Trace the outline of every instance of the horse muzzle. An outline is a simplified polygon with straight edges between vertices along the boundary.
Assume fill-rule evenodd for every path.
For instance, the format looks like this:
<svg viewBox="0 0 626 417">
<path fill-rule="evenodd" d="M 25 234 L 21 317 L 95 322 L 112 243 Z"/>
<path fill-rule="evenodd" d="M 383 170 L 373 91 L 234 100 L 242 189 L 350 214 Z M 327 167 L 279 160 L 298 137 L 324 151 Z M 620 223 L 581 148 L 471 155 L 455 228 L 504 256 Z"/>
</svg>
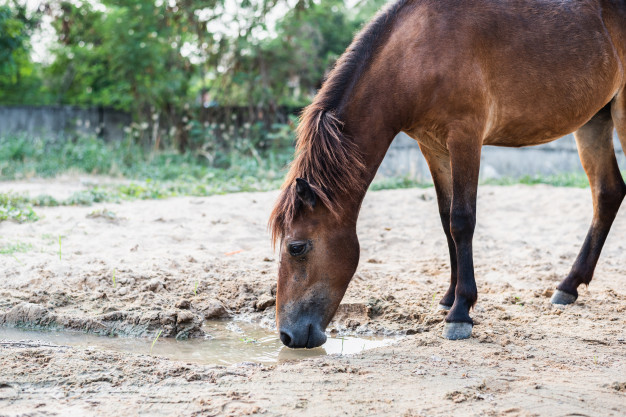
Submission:
<svg viewBox="0 0 626 417">
<path fill-rule="evenodd" d="M 326 335 L 319 325 L 308 323 L 300 323 L 295 325 L 281 326 L 279 330 L 280 334 L 280 339 L 284 345 L 290 348 L 314 348 L 323 345 L 327 339 Z"/>
</svg>

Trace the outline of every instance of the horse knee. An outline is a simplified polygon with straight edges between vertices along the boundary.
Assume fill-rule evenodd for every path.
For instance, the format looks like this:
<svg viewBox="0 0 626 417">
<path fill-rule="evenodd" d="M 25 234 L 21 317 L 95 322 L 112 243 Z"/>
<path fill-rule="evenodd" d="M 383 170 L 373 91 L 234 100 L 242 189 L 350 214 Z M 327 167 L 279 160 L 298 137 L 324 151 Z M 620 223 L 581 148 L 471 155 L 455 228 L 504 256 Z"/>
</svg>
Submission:
<svg viewBox="0 0 626 417">
<path fill-rule="evenodd" d="M 475 227 L 475 215 L 473 211 L 469 209 L 463 209 L 461 210 L 453 210 L 450 217 L 450 229 L 453 239 L 458 242 L 460 240 L 470 238 L 473 234 Z"/>
<path fill-rule="evenodd" d="M 595 194 L 595 198 L 597 207 L 598 215 L 603 215 L 600 213 L 617 213 L 618 210 L 626 194 L 626 186 L 623 182 L 610 186 L 602 185 Z"/>
</svg>

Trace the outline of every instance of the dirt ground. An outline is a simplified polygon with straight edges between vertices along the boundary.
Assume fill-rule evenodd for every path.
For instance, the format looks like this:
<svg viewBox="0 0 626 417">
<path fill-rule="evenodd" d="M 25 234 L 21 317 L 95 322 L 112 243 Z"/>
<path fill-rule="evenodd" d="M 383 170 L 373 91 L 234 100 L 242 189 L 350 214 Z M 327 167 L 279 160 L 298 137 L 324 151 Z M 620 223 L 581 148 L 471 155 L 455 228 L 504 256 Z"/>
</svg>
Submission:
<svg viewBox="0 0 626 417">
<path fill-rule="evenodd" d="M 535 416 L 626 416 L 626 208 L 617 217 L 590 288 L 581 290 L 576 304 L 558 308 L 548 302 L 553 288 L 566 275 L 586 234 L 592 211 L 589 190 L 518 185 L 504 187 L 484 186 L 479 189 L 478 217 L 474 248 L 479 300 L 473 314 L 476 323 L 471 340 L 449 341 L 441 337 L 443 316 L 435 308 L 449 280 L 448 254 L 432 188 L 370 192 L 364 203 L 358 227 L 362 251 L 359 269 L 349 288 L 335 328 L 355 333 L 406 334 L 398 343 L 352 356 L 328 356 L 268 366 L 248 363 L 230 366 L 207 366 L 173 361 L 161 357 L 41 344 L 0 342 L 0 416 L 97 415 L 262 415 Z M 245 315 L 271 326 L 277 264 L 265 227 L 276 191 L 75 207 L 39 208 L 40 221 L 26 224 L 0 223 L 0 248 L 21 242 L 29 251 L 0 255 L 0 325 L 59 328 L 152 338 L 157 329 L 163 329 L 163 337 L 203 337 L 202 319 Z M 0 183 L 0 191 L 28 189 L 29 193 L 67 193 L 68 182 Z"/>
</svg>

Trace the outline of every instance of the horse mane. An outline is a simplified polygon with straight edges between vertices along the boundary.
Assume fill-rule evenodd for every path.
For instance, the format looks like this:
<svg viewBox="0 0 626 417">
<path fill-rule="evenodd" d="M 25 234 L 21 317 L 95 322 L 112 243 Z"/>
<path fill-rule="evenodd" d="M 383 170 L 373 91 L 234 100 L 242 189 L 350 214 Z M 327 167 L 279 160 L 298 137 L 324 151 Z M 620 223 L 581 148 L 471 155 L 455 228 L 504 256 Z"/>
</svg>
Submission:
<svg viewBox="0 0 626 417">
<path fill-rule="evenodd" d="M 273 244 L 283 237 L 285 232 L 302 208 L 302 204 L 296 193 L 296 178 L 302 178 L 308 181 L 318 200 L 330 211 L 331 215 L 338 219 L 342 208 L 341 203 L 335 198 L 337 194 L 350 195 L 352 191 L 366 187 L 365 166 L 362 156 L 352 139 L 343 133 L 343 123 L 340 119 L 341 110 L 353 89 L 367 68 L 375 52 L 383 43 L 390 32 L 390 28 L 401 9 L 412 0 L 399 0 L 379 13 L 356 37 L 344 53 L 338 60 L 311 104 L 303 110 L 296 133 L 296 150 L 294 160 L 291 164 L 279 197 L 270 216 L 268 227 L 270 231 Z"/>
</svg>

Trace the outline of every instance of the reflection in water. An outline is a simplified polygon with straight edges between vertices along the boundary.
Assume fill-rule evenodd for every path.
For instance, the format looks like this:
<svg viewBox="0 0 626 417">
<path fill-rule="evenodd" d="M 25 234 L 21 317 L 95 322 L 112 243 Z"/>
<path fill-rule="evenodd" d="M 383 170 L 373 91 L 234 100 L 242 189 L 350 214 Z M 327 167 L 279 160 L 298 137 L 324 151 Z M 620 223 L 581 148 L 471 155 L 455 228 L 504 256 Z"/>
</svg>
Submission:
<svg viewBox="0 0 626 417">
<path fill-rule="evenodd" d="M 166 357 L 175 360 L 205 364 L 223 364 L 227 365 L 242 362 L 273 363 L 290 360 L 296 360 L 330 354 L 354 354 L 364 350 L 391 344 L 395 340 L 370 337 L 335 337 L 329 336 L 327 342 L 321 347 L 313 349 L 290 349 L 283 346 L 275 332 L 251 323 L 221 320 L 214 320 L 205 322 L 204 330 L 212 337 L 208 339 L 178 340 L 159 338 L 152 350 L 152 354 Z M 0 339 L 13 340 L 23 340 L 28 339 L 63 345 L 86 347 L 94 347 L 98 349 L 145 354 L 149 354 L 153 340 L 142 338 L 107 337 L 68 331 L 34 331 L 0 327 Z"/>
</svg>

